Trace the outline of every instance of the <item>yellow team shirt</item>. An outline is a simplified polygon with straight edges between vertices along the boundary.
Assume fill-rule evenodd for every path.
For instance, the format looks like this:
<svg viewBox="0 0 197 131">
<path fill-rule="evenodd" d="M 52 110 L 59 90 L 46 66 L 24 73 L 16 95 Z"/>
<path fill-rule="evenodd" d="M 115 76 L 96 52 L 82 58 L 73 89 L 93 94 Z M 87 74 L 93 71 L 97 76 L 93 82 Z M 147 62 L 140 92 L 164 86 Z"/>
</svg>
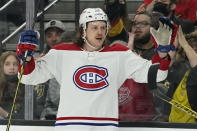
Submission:
<svg viewBox="0 0 197 131">
<path fill-rule="evenodd" d="M 189 104 L 187 93 L 186 84 L 187 78 L 189 74 L 189 71 L 187 71 L 184 76 L 183 79 L 182 79 L 174 93 L 173 97 L 173 101 L 174 100 L 178 102 L 191 109 L 190 102 Z M 188 123 L 192 123 L 196 122 L 195 118 L 191 116 L 179 109 L 173 106 L 171 108 L 171 112 L 169 118 L 169 122 L 177 122 Z"/>
</svg>

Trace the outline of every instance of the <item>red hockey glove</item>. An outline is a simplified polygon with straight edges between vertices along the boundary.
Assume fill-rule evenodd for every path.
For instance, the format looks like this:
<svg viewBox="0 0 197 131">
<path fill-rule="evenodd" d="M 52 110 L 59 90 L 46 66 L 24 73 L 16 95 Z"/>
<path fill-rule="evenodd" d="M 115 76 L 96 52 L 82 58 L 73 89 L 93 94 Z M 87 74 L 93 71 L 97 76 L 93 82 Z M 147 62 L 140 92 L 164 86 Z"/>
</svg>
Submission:
<svg viewBox="0 0 197 131">
<path fill-rule="evenodd" d="M 175 50 L 174 41 L 177 33 L 177 29 L 178 29 L 176 24 L 174 24 L 171 20 L 166 17 L 160 17 L 159 20 L 159 27 L 156 31 L 155 29 L 151 27 L 150 30 L 150 31 L 152 35 L 152 39 L 155 46 L 155 49 L 158 51 L 166 53 L 170 51 L 171 50 Z"/>
<path fill-rule="evenodd" d="M 27 56 L 31 56 L 32 58 L 33 52 L 37 47 L 38 45 L 38 36 L 39 36 L 38 32 L 36 32 L 32 30 L 28 30 L 22 33 L 21 34 L 20 39 L 19 37 L 19 42 L 17 46 L 16 51 L 17 55 L 19 58 L 20 59 L 24 61 Z"/>
</svg>

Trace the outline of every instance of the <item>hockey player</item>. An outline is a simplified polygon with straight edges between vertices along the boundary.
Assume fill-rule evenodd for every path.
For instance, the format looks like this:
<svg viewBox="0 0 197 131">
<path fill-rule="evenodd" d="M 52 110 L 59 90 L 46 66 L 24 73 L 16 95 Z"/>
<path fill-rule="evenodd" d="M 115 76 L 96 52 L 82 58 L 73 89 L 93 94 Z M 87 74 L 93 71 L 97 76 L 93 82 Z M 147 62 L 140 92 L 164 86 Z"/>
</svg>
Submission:
<svg viewBox="0 0 197 131">
<path fill-rule="evenodd" d="M 156 46 L 157 50 L 151 61 L 146 60 L 138 56 L 125 46 L 117 43 L 112 45 L 105 45 L 104 43 L 109 27 L 107 16 L 101 8 L 86 8 L 80 16 L 78 38 L 75 43 L 71 44 L 64 43 L 54 47 L 44 56 L 35 61 L 31 53 L 35 49 L 38 44 L 37 34 L 35 31 L 29 30 L 22 33 L 16 51 L 20 59 L 24 61 L 26 52 L 31 58 L 25 65 L 22 79 L 22 83 L 27 84 L 34 85 L 45 82 L 49 79 L 54 78 L 60 83 L 60 99 L 56 122 L 55 125 L 55 131 L 118 131 L 118 89 L 127 78 L 131 78 L 138 82 L 146 83 L 148 71 L 150 66 L 155 63 L 160 63 L 160 65 L 157 77 L 157 81 L 161 81 L 165 79 L 167 75 L 167 70 L 170 63 L 170 58 L 167 54 L 170 49 L 167 47 L 172 47 L 172 39 L 173 30 L 166 25 L 161 23 L 158 31 L 152 28 L 151 30 Z M 166 19 L 164 22 L 170 24 Z"/>
</svg>

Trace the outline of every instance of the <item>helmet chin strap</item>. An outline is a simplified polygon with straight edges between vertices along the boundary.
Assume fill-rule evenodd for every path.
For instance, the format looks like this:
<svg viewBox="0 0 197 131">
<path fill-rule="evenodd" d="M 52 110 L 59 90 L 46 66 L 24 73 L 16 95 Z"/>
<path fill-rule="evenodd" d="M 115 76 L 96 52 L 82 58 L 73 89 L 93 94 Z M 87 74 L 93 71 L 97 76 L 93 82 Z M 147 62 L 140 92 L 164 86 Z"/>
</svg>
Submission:
<svg viewBox="0 0 197 131">
<path fill-rule="evenodd" d="M 86 33 L 84 28 L 84 36 L 81 38 L 83 38 L 85 43 L 87 43 L 88 46 L 95 50 L 100 49 L 90 44 L 86 38 Z"/>
</svg>

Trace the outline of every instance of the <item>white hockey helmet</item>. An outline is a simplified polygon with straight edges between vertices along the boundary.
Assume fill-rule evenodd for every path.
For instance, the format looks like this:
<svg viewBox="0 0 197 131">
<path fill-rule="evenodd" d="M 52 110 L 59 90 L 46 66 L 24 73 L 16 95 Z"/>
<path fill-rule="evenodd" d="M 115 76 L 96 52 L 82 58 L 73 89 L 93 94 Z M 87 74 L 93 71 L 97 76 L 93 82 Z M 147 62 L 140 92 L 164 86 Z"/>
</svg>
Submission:
<svg viewBox="0 0 197 131">
<path fill-rule="evenodd" d="M 83 10 L 80 16 L 79 23 L 81 26 L 82 24 L 83 29 L 86 29 L 86 25 L 88 22 L 97 21 L 102 20 L 100 21 L 105 21 L 107 25 L 107 31 L 109 28 L 109 23 L 107 15 L 101 8 L 87 8 Z"/>
</svg>

